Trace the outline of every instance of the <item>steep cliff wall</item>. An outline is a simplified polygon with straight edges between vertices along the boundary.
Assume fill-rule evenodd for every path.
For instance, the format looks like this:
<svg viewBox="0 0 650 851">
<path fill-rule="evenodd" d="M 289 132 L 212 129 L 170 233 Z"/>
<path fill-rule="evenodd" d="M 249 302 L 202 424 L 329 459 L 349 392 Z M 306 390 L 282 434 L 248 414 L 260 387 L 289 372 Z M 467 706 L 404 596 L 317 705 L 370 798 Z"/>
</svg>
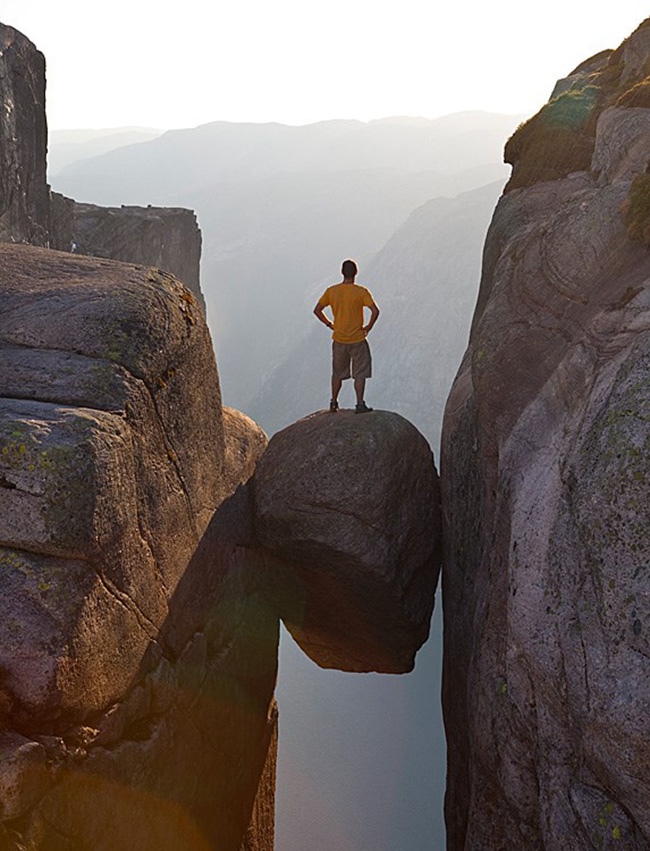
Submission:
<svg viewBox="0 0 650 851">
<path fill-rule="evenodd" d="M 0 242 L 27 242 L 38 245 L 47 245 L 49 238 L 49 190 L 46 180 L 47 127 L 45 117 L 45 58 L 26 37 L 13 28 L 0 24 L 0 104 L 2 108 L 2 120 L 0 124 Z"/>
<path fill-rule="evenodd" d="M 646 21 L 617 51 L 604 53 L 562 82 L 563 93 L 517 133 L 506 149 L 514 168 L 509 190 L 498 204 L 485 246 L 482 281 L 470 342 L 447 404 L 443 431 L 442 490 L 445 524 L 445 618 L 444 705 L 450 751 L 447 800 L 448 848 L 459 851 L 650 848 L 650 793 L 647 712 L 650 689 L 648 523 L 650 468 L 650 257 L 646 245 L 650 220 L 646 172 L 650 163 L 650 29 Z"/>
</svg>

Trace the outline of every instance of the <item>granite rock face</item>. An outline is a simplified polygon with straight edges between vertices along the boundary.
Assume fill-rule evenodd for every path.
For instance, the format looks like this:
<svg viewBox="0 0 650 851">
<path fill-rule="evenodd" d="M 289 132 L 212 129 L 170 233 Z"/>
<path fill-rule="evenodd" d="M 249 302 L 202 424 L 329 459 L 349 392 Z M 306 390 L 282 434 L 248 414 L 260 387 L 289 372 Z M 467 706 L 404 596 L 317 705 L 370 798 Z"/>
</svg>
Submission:
<svg viewBox="0 0 650 851">
<path fill-rule="evenodd" d="M 269 719 L 272 731 L 266 762 L 259 784 L 253 811 L 241 851 L 275 851 L 275 802 L 277 763 L 278 735 L 278 714 L 276 706 Z"/>
<path fill-rule="evenodd" d="M 627 848 L 650 848 L 650 794 L 647 707 L 650 696 L 649 597 L 650 367 L 650 261 L 647 248 L 629 238 L 620 212 L 634 177 L 645 170 L 650 154 L 644 132 L 650 109 L 611 109 L 599 114 L 592 163 L 580 173 L 511 190 L 498 204 L 485 246 L 483 274 L 470 342 L 446 406 L 441 467 L 445 549 L 443 584 L 445 611 L 444 705 L 449 747 L 447 808 L 448 848 L 460 851 Z M 616 55 L 619 79 L 635 80 L 642 66 L 637 48 L 647 42 L 648 26 L 642 26 Z M 633 67 L 628 73 L 625 56 L 633 56 Z"/>
<path fill-rule="evenodd" d="M 279 585 L 286 595 L 279 604 L 286 626 L 303 650 L 322 667 L 353 671 L 406 672 L 413 668 L 415 653 L 427 638 L 439 568 L 439 484 L 431 450 L 417 429 L 397 414 L 382 411 L 358 416 L 349 411 L 319 413 L 302 420 L 274 435 L 255 472 L 256 534 L 261 544 L 282 562 L 268 565 L 272 584 Z"/>
<path fill-rule="evenodd" d="M 601 71 L 607 66 L 613 50 L 607 49 L 600 52 L 581 63 L 566 77 L 557 81 L 554 87 L 549 100 L 552 100 L 564 92 L 578 90 L 583 84 L 586 78 Z"/>
<path fill-rule="evenodd" d="M 611 183 L 632 178 L 645 171 L 650 160 L 650 108 L 631 108 L 613 107 L 606 110 L 600 115 L 597 126 L 594 153 L 590 169 L 599 174 L 599 184 L 604 186 Z"/>
<path fill-rule="evenodd" d="M 47 127 L 45 117 L 45 58 L 26 37 L 11 27 L 0 24 L 0 104 L 2 108 L 2 120 L 0 124 L 0 242 L 26 242 L 45 246 L 49 240 L 50 199 L 46 178 Z"/>
<path fill-rule="evenodd" d="M 13 849 L 240 849 L 277 724 L 272 703 L 276 674 L 278 621 L 255 580 L 250 486 L 245 484 L 266 439 L 249 420 L 222 413 L 216 364 L 202 313 L 192 294 L 167 273 L 24 246 L 1 245 L 0 250 L 0 562 L 3 568 L 0 607 L 0 842 Z"/>
<path fill-rule="evenodd" d="M 123 206 L 118 208 L 106 208 L 89 204 L 75 203 L 72 239 L 75 253 L 108 258 L 164 269 L 180 280 L 195 296 L 205 311 L 205 306 L 200 286 L 201 235 L 194 212 L 189 209 Z M 71 250 L 71 245 L 65 250 Z"/>
</svg>

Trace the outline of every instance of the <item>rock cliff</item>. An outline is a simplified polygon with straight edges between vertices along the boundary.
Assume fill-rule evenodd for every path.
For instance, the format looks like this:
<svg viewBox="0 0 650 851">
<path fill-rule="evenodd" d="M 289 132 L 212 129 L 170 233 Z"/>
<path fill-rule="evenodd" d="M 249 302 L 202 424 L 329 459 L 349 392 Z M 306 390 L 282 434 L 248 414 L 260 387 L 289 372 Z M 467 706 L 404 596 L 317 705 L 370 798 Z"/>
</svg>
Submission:
<svg viewBox="0 0 650 851">
<path fill-rule="evenodd" d="M 218 378 L 209 335 L 195 298 L 169 275 L 130 266 L 23 246 L 0 246 L 0 559 L 3 569 L 0 627 L 1 787 L 2 832 L 8 847 L 121 849 L 240 848 L 276 724 L 272 704 L 277 662 L 278 619 L 258 589 L 252 571 L 252 512 L 247 481 L 266 440 L 251 420 L 221 409 Z"/>
<path fill-rule="evenodd" d="M 441 475 L 444 522 L 445 669 L 443 695 L 449 746 L 447 801 L 448 847 L 457 851 L 650 848 L 650 796 L 647 709 L 650 692 L 648 581 L 650 449 L 650 261 L 646 245 L 650 215 L 646 173 L 650 159 L 650 19 L 617 49 L 588 61 L 559 85 L 557 97 L 509 141 L 505 154 L 514 165 L 512 181 L 497 207 L 486 242 L 480 292 L 469 345 L 447 403 L 443 433 Z"/>
<path fill-rule="evenodd" d="M 27 242 L 39 245 L 47 245 L 49 240 L 50 202 L 46 176 L 47 127 L 45 117 L 45 58 L 26 37 L 13 28 L 0 24 L 0 104 L 2 108 L 2 120 L 0 124 L 0 242 Z"/>
<path fill-rule="evenodd" d="M 194 211 L 178 208 L 142 207 L 124 206 L 117 208 L 106 208 L 88 204 L 75 203 L 73 210 L 72 239 L 76 253 L 114 259 L 164 269 L 180 280 L 195 296 L 205 311 L 205 305 L 200 285 L 201 236 Z"/>
</svg>

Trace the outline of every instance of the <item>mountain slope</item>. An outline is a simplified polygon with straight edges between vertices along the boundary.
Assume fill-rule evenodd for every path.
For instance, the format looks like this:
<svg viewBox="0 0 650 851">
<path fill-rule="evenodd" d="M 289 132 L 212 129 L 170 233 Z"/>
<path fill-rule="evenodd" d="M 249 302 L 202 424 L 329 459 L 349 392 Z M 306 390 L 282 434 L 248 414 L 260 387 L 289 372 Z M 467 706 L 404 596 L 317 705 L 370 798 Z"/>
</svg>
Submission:
<svg viewBox="0 0 650 851">
<path fill-rule="evenodd" d="M 125 127 L 102 130 L 61 130 L 49 131 L 48 150 L 48 177 L 50 181 L 65 167 L 78 161 L 98 156 L 121 147 L 148 141 L 160 135 L 162 131 L 146 128 L 137 128 Z"/>
</svg>

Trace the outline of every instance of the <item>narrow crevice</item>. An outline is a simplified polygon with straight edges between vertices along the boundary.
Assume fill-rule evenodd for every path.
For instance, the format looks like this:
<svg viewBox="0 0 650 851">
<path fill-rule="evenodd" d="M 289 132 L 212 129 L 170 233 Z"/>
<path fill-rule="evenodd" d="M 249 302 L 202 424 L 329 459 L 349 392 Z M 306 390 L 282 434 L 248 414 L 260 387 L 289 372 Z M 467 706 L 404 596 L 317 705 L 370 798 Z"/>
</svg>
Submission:
<svg viewBox="0 0 650 851">
<path fill-rule="evenodd" d="M 124 370 L 128 375 L 134 379 L 145 382 L 145 376 L 136 374 L 130 369 L 122 363 L 107 358 L 89 354 L 80 350 L 61 347 L 43 346 L 22 344 L 10 339 L 0 337 L 0 348 L 13 348 L 19 350 L 26 350 L 37 351 L 45 353 L 51 352 L 55 352 L 74 355 L 92 362 L 97 362 L 109 366 L 117 366 Z"/>
<path fill-rule="evenodd" d="M 0 539 L 0 547 L 18 552 L 24 552 L 28 554 L 53 558 L 64 561 L 80 561 L 89 566 L 95 574 L 100 584 L 109 596 L 126 609 L 134 616 L 140 627 L 150 640 L 156 643 L 160 629 L 159 625 L 155 624 L 140 608 L 128 593 L 119 589 L 112 581 L 105 577 L 88 556 L 84 554 L 65 554 L 55 553 L 50 550 L 34 548 L 28 548 L 23 545 L 18 546 Z"/>
<path fill-rule="evenodd" d="M 125 409 L 115 409 L 107 406 L 103 407 L 94 403 L 93 407 L 81 401 L 62 398 L 59 395 L 52 398 L 44 398 L 31 395 L 20 395 L 13 393 L 10 395 L 4 395 L 0 393 L 0 400 L 15 401 L 24 401 L 31 402 L 59 407 L 70 408 L 106 413 L 124 418 L 127 415 Z"/>
<path fill-rule="evenodd" d="M 86 554 L 79 552 L 65 551 L 56 549 L 50 546 L 45 545 L 41 547 L 37 545 L 27 546 L 24 541 L 20 544 L 13 542 L 0 539 L 0 548 L 11 550 L 17 552 L 23 552 L 29 555 L 51 558 L 63 561 L 91 562 L 89 558 Z"/>
</svg>

